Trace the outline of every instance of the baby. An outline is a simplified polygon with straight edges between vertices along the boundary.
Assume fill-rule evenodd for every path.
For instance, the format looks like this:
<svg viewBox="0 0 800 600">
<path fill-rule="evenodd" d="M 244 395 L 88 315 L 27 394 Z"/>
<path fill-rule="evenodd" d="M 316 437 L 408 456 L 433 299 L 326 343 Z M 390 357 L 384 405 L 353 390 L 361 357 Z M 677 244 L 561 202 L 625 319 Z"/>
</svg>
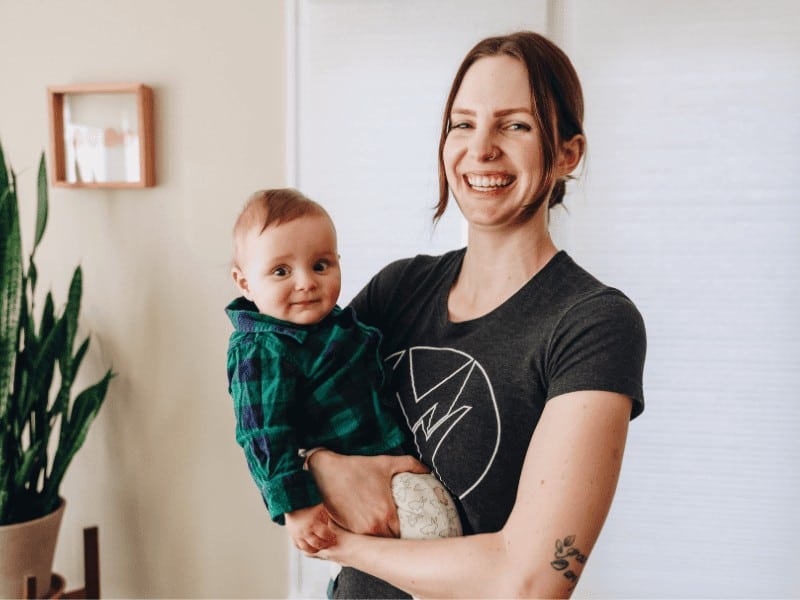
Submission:
<svg viewBox="0 0 800 600">
<path fill-rule="evenodd" d="M 234 262 L 231 276 L 242 295 L 225 308 L 235 329 L 230 338 L 227 362 L 229 390 L 234 401 L 237 441 L 245 451 L 249 468 L 273 520 L 285 525 L 296 547 L 311 554 L 336 542 L 319 490 L 307 469 L 306 456 L 321 447 L 345 454 L 371 455 L 398 452 L 407 435 L 394 419 L 381 394 L 384 375 L 379 353 L 380 331 L 358 321 L 352 309 L 337 306 L 341 283 L 336 233 L 331 218 L 323 208 L 294 189 L 277 189 L 255 192 L 247 202 L 234 227 Z M 462 535 L 458 513 L 448 492 L 432 474 L 396 474 L 392 485 L 403 537 L 424 538 Z"/>
</svg>

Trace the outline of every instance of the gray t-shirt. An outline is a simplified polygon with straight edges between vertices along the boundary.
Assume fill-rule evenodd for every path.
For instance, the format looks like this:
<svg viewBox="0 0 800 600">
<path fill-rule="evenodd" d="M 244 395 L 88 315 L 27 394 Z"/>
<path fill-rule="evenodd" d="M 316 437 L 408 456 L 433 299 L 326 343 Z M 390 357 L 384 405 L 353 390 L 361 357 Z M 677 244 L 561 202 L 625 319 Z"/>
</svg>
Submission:
<svg viewBox="0 0 800 600">
<path fill-rule="evenodd" d="M 646 348 L 645 325 L 636 307 L 624 294 L 599 282 L 561 251 L 511 298 L 485 316 L 458 324 L 448 321 L 447 298 L 464 258 L 464 248 L 438 257 L 420 256 L 395 262 L 383 269 L 351 302 L 360 320 L 383 331 L 381 350 L 397 401 L 397 412 L 413 433 L 413 446 L 408 450 L 432 469 L 458 502 L 465 534 L 491 532 L 501 529 L 512 510 L 525 453 L 547 400 L 565 393 L 584 389 L 618 392 L 633 398 L 632 419 L 643 411 L 642 375 Z M 405 593 L 352 569 L 344 569 L 334 591 L 335 597 L 408 597 Z"/>
</svg>

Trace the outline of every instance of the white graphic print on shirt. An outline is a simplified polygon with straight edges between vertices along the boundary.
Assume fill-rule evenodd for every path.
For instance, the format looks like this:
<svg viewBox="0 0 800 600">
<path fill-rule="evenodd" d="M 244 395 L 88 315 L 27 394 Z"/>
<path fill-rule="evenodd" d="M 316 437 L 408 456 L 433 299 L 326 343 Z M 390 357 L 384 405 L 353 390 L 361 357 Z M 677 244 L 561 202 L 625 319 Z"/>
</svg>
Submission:
<svg viewBox="0 0 800 600">
<path fill-rule="evenodd" d="M 473 357 L 456 349 L 418 346 L 392 354 L 385 359 L 394 372 L 393 380 L 398 401 L 411 431 L 419 454 L 454 495 L 462 500 L 479 485 L 491 467 L 499 446 L 501 431 L 499 413 L 492 384 L 485 370 Z M 494 444 L 474 445 L 474 434 L 478 429 L 484 441 L 494 439 Z"/>
</svg>

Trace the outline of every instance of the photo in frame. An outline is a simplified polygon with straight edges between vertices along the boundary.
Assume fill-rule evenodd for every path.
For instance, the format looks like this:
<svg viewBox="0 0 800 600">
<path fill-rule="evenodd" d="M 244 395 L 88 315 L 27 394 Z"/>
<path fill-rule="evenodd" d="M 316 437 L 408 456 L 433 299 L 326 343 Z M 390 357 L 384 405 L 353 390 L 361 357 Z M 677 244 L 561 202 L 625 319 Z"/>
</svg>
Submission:
<svg viewBox="0 0 800 600">
<path fill-rule="evenodd" d="M 48 87 L 48 101 L 50 116 L 51 154 L 53 185 L 65 187 L 100 188 L 141 188 L 155 186 L 153 124 L 153 94 L 151 88 L 141 83 L 106 83 Z"/>
</svg>

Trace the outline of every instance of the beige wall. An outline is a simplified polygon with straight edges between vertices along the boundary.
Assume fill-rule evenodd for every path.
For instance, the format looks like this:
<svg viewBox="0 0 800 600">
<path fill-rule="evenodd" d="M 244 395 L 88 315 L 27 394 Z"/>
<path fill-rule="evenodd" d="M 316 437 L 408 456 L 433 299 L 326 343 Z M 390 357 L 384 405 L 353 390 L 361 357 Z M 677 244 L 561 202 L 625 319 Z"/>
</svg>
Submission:
<svg viewBox="0 0 800 600">
<path fill-rule="evenodd" d="M 34 174 L 39 153 L 47 147 L 46 86 L 84 82 L 141 81 L 155 88 L 158 187 L 145 190 L 119 191 L 50 189 L 50 220 L 39 258 L 41 287 L 51 286 L 61 302 L 73 267 L 80 262 L 84 270 L 83 328 L 93 336 L 81 383 L 85 385 L 110 364 L 117 373 L 99 418 L 67 476 L 62 492 L 68 503 L 56 557 L 56 570 L 67 577 L 70 589 L 82 582 L 81 528 L 95 523 L 100 527 L 102 593 L 106 597 L 282 597 L 287 593 L 285 532 L 269 523 L 233 436 L 233 416 L 226 388 L 225 349 L 230 329 L 222 309 L 233 293 L 227 270 L 230 225 L 246 195 L 258 187 L 284 185 L 284 4 L 277 0 L 194 1 L 186 0 L 35 0 L 0 0 L 3 34 L 0 39 L 0 135 L 7 158 L 20 174 L 24 237 L 28 244 L 33 230 Z"/>
</svg>

